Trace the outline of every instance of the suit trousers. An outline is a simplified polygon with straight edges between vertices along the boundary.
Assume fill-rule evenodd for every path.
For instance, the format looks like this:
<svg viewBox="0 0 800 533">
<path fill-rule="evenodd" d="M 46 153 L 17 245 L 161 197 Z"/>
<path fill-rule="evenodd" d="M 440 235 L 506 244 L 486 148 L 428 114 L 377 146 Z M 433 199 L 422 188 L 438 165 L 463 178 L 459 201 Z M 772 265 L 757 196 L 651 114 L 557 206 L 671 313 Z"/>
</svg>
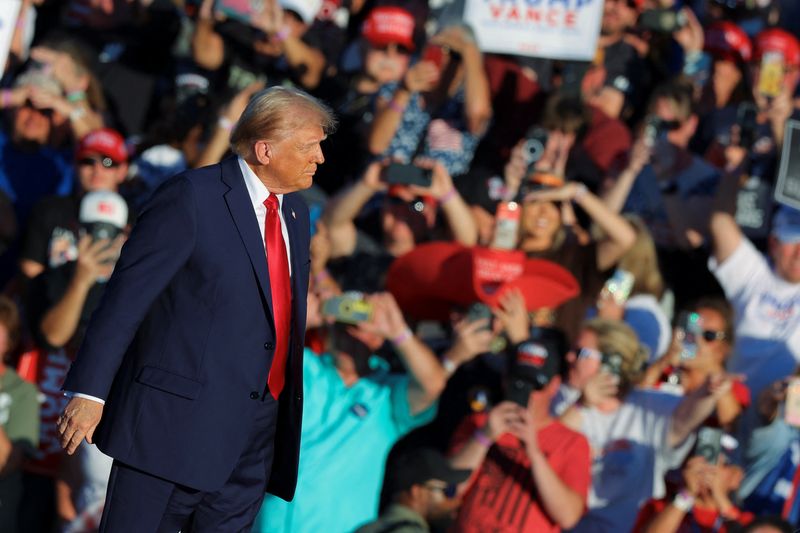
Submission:
<svg viewBox="0 0 800 533">
<path fill-rule="evenodd" d="M 259 401 L 259 408 L 248 443 L 227 482 L 219 490 L 208 492 L 192 489 L 138 470 L 115 460 L 111 469 L 100 533 L 221 533 L 250 532 L 265 495 L 273 460 L 278 404 L 267 391 Z M 204 468 L 201 463 L 196 468 Z"/>
</svg>

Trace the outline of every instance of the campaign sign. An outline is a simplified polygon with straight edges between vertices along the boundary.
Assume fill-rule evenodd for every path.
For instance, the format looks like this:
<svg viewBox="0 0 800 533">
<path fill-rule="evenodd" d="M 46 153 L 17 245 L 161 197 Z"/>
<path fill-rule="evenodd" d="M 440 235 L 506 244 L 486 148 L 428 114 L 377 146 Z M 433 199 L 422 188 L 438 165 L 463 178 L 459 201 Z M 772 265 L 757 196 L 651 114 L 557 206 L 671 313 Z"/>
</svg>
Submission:
<svg viewBox="0 0 800 533">
<path fill-rule="evenodd" d="M 0 0 L 0 67 L 5 68 L 6 63 L 10 48 L 11 43 L 22 1 L 20 0 Z"/>
<path fill-rule="evenodd" d="M 775 200 L 800 210 L 800 120 L 789 120 L 786 125 L 778 177 L 775 189 Z"/>
<path fill-rule="evenodd" d="M 466 0 L 464 19 L 475 30 L 481 51 L 564 60 L 592 60 L 595 55 L 603 8 L 603 0 Z"/>
</svg>

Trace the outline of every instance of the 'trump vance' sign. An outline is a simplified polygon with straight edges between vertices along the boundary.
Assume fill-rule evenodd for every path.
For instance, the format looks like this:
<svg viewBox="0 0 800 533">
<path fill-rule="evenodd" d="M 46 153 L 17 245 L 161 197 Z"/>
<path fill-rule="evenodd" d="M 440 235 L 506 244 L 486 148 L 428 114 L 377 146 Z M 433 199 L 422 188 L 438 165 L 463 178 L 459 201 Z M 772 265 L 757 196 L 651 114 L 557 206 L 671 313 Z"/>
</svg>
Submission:
<svg viewBox="0 0 800 533">
<path fill-rule="evenodd" d="M 475 30 L 480 47 L 484 51 L 555 59 L 590 60 L 594 58 L 603 8 L 603 0 L 466 0 L 464 19 Z"/>
</svg>

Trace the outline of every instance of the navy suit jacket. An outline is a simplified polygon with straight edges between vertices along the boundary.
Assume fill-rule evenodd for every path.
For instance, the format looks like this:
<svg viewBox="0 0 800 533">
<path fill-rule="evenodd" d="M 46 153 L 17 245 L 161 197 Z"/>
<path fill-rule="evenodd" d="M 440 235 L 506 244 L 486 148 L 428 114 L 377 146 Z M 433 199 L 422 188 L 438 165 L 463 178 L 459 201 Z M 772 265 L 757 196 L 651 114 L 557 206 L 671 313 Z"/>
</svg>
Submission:
<svg viewBox="0 0 800 533">
<path fill-rule="evenodd" d="M 106 399 L 106 406 L 94 439 L 103 452 L 126 464 L 156 476 L 199 490 L 213 491 L 225 484 L 247 443 L 261 400 L 252 397 L 264 393 L 275 344 L 270 287 L 265 249 L 254 210 L 236 158 L 230 158 L 217 165 L 189 171 L 171 179 L 160 188 L 140 216 L 123 250 L 100 304 L 92 318 L 78 356 L 68 375 L 63 389 Z M 282 209 L 291 245 L 293 312 L 286 381 L 280 400 L 272 470 L 268 491 L 284 499 L 292 499 L 296 483 L 302 412 L 302 355 L 309 270 L 309 223 L 307 207 L 298 194 L 284 194 Z"/>
</svg>

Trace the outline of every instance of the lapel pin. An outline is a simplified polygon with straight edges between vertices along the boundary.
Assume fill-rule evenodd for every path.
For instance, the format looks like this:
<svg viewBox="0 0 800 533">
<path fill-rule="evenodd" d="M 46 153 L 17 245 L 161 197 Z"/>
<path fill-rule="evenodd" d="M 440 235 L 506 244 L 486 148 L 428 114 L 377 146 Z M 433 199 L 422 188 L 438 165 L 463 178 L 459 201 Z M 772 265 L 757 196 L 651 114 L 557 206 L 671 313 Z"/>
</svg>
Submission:
<svg viewBox="0 0 800 533">
<path fill-rule="evenodd" d="M 294 220 L 295 218 L 296 220 L 296 216 L 294 211 L 292 210 L 291 209 L 291 214 Z"/>
</svg>

